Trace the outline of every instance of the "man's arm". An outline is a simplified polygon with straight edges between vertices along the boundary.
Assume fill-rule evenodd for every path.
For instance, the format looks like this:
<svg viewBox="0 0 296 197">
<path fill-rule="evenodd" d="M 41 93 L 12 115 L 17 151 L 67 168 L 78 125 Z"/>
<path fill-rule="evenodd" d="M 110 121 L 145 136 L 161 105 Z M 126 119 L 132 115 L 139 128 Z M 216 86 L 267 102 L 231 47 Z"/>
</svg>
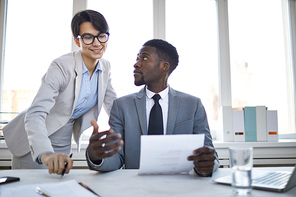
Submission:
<svg viewBox="0 0 296 197">
<path fill-rule="evenodd" d="M 91 123 L 93 127 L 93 133 L 91 137 L 90 138 L 88 148 L 87 146 L 86 158 L 89 166 L 91 170 L 108 171 L 115 170 L 119 168 L 113 167 L 112 162 L 114 164 L 119 162 L 114 161 L 117 159 L 118 152 L 121 151 L 121 147 L 123 144 L 123 140 L 121 140 L 121 134 L 112 134 L 115 132 L 111 129 L 106 131 L 100 132 L 98 132 L 99 127 L 95 120 L 91 120 Z M 105 161 L 102 163 L 103 159 Z M 103 165 L 103 163 L 105 164 L 107 165 Z"/>
<path fill-rule="evenodd" d="M 214 148 L 212 141 L 212 136 L 211 136 L 209 127 L 206 113 L 204 108 L 199 98 L 197 104 L 197 109 L 195 114 L 194 131 L 195 134 L 205 134 L 205 138 L 204 147 L 197 149 L 193 151 L 193 155 L 189 156 L 188 159 L 189 161 L 193 161 L 194 163 L 195 168 L 194 169 L 197 174 L 201 176 L 211 176 L 212 172 L 213 172 L 218 169 L 219 165 L 220 165 L 219 162 L 217 153 Z"/>
</svg>

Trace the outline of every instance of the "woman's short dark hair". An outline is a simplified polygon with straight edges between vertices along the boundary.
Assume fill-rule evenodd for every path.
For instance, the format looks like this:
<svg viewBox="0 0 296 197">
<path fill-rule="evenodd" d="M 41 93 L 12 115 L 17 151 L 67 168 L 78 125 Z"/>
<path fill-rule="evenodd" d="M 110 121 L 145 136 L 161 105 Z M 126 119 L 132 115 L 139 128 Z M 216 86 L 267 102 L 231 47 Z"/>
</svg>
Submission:
<svg viewBox="0 0 296 197">
<path fill-rule="evenodd" d="M 71 27 L 72 33 L 75 38 L 79 35 L 80 29 L 80 25 L 85 22 L 91 22 L 94 28 L 100 32 L 101 33 L 109 33 L 109 28 L 108 24 L 106 20 L 102 14 L 96 11 L 92 10 L 84 10 L 75 14 L 75 15 L 72 20 L 71 25 Z"/>
<path fill-rule="evenodd" d="M 175 47 L 171 44 L 166 41 L 159 39 L 153 39 L 148 41 L 142 46 L 149 46 L 154 47 L 156 48 L 156 52 L 160 60 L 161 61 L 165 61 L 169 63 L 170 65 L 169 75 L 170 74 L 171 74 L 174 69 L 175 69 L 179 62 L 179 56 L 177 51 Z"/>
</svg>

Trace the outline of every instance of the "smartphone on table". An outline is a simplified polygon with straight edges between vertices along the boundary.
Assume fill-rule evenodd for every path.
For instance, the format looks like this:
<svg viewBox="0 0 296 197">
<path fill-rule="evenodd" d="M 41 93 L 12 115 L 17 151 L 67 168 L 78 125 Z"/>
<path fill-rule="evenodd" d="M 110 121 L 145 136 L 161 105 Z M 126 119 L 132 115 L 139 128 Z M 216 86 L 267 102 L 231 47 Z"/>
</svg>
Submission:
<svg viewBox="0 0 296 197">
<path fill-rule="evenodd" d="M 20 181 L 20 178 L 18 177 L 4 176 L 5 177 L 0 177 L 0 184 L 10 183 L 13 182 Z"/>
</svg>

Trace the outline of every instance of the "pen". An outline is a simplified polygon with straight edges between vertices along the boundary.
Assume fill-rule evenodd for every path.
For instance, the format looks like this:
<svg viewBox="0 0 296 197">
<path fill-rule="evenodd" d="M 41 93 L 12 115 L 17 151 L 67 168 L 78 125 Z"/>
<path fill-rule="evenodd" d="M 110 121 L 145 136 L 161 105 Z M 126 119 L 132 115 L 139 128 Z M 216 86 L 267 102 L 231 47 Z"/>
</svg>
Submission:
<svg viewBox="0 0 296 197">
<path fill-rule="evenodd" d="M 94 194 L 99 197 L 102 197 L 99 195 L 91 189 L 85 184 L 83 182 L 79 182 L 80 185 Z"/>
<path fill-rule="evenodd" d="M 37 186 L 35 190 L 38 194 L 48 197 L 52 197 L 54 196 L 47 191 Z"/>
<path fill-rule="evenodd" d="M 68 163 L 69 162 L 65 162 L 65 167 L 62 172 L 61 177 L 64 176 Z M 72 158 L 73 153 L 71 153 L 69 157 Z"/>
</svg>

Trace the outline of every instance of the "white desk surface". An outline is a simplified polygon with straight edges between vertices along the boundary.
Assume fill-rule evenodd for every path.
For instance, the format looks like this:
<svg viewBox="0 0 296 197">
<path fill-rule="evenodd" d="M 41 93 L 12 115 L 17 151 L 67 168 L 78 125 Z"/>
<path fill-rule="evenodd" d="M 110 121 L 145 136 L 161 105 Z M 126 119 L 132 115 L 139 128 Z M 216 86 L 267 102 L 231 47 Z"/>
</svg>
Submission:
<svg viewBox="0 0 296 197">
<path fill-rule="evenodd" d="M 15 176 L 20 177 L 21 181 L 12 183 L 4 184 L 0 186 L 0 197 L 1 195 L 1 188 L 6 187 L 13 187 L 21 185 L 31 184 L 61 182 L 68 180 L 74 179 L 78 182 L 83 182 L 96 192 L 103 197 L 123 197 L 127 196 L 132 197 L 138 197 L 147 196 L 151 197 L 158 196 L 164 197 L 168 196 L 172 197 L 176 196 L 185 197 L 202 197 L 206 196 L 213 197 L 237 196 L 231 193 L 233 192 L 231 186 L 216 184 L 212 182 L 212 178 L 204 178 L 193 174 L 171 175 L 138 175 L 138 170 L 121 170 L 105 173 L 101 173 L 87 169 L 83 170 L 74 169 L 63 177 L 54 174 L 50 175 L 47 170 L 0 170 L 0 176 Z M 267 197 L 279 196 L 284 197 L 289 197 L 296 196 L 296 187 L 295 187 L 285 193 L 279 193 L 257 190 L 253 190 L 250 196 Z M 214 173 L 213 177 L 217 177 L 226 175 L 230 173 L 232 169 L 226 168 L 220 168 Z M 272 169 L 292 171 L 294 167 L 280 167 L 276 168 L 262 168 L 265 169 Z"/>
</svg>

